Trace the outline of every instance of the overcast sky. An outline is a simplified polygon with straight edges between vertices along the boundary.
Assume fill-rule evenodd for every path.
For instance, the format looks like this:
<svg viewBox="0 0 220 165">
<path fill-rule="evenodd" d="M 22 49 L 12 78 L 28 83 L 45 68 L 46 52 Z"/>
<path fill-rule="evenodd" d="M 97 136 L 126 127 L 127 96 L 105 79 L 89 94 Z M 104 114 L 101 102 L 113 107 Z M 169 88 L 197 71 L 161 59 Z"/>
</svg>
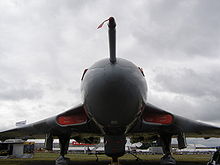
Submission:
<svg viewBox="0 0 220 165">
<path fill-rule="evenodd" d="M 109 56 L 108 49 L 107 27 L 97 30 L 97 26 L 104 20 L 110 16 L 114 16 L 117 24 L 117 56 L 130 60 L 144 69 L 149 88 L 148 93 L 148 100 L 155 105 L 173 113 L 197 120 L 213 123 L 219 125 L 220 121 L 220 16 L 220 0 L 196 0 L 192 1 L 160 0 L 116 1 L 104 0 L 81 1 L 70 0 L 0 0 L 0 126 L 0 130 L 7 129 L 15 126 L 15 122 L 25 120 L 29 123 L 49 117 L 64 111 L 80 102 L 80 80 L 84 69 L 90 66 L 96 61 Z"/>
</svg>

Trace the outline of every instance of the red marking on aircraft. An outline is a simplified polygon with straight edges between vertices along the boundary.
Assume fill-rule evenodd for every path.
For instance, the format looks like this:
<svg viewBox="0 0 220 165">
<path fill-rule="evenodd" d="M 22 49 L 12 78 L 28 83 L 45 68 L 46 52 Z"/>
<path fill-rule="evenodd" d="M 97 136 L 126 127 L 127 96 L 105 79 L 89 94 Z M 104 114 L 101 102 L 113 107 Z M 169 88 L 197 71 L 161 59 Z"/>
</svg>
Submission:
<svg viewBox="0 0 220 165">
<path fill-rule="evenodd" d="M 148 114 L 143 117 L 143 118 L 145 122 L 148 122 L 160 124 L 171 124 L 173 121 L 173 116 L 169 114 Z"/>
<path fill-rule="evenodd" d="M 71 125 L 85 123 L 87 121 L 87 117 L 85 113 L 77 113 L 79 114 L 67 115 L 62 115 L 57 118 L 57 120 L 58 124 L 63 125 Z"/>
<path fill-rule="evenodd" d="M 89 144 L 83 143 L 79 143 L 75 141 L 73 141 L 71 145 L 82 146 L 88 145 L 86 146 L 92 145 L 96 145 L 94 144 Z"/>
</svg>

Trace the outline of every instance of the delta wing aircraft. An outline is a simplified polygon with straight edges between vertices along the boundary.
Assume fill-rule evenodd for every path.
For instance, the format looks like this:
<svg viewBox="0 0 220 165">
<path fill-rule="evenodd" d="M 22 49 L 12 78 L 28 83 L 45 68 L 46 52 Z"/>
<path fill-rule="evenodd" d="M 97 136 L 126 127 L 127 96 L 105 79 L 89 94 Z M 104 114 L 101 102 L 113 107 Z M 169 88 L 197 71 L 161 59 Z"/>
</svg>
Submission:
<svg viewBox="0 0 220 165">
<path fill-rule="evenodd" d="M 161 164 L 170 164 L 175 165 L 176 161 L 171 154 L 171 138 L 176 137 L 178 141 L 178 147 L 181 149 L 186 147 L 186 137 L 201 137 L 205 138 L 215 137 L 219 137 L 220 133 L 220 128 L 210 125 L 181 117 L 161 109 L 151 104 L 147 100 L 147 86 L 143 70 L 131 62 L 121 58 L 116 58 L 116 25 L 114 17 L 111 17 L 102 23 L 98 28 L 102 27 L 103 23 L 108 21 L 109 46 L 110 52 L 110 57 L 99 61 L 94 64 L 89 68 L 84 71 L 81 80 L 81 84 L 82 104 L 74 107 L 56 116 L 42 120 L 38 122 L 20 127 L 0 132 L 0 140 L 13 139 L 11 138 L 29 139 L 34 138 L 38 139 L 45 138 L 45 149 L 52 150 L 53 139 L 58 137 L 60 145 L 60 155 L 55 164 L 68 164 L 68 158 L 64 157 L 68 150 L 69 142 L 71 138 L 83 143 L 98 143 L 101 136 L 104 137 L 104 144 L 105 154 L 112 158 L 112 164 L 118 164 L 118 158 L 125 154 L 126 137 L 130 137 L 133 142 L 144 142 L 158 140 L 161 142 L 164 154 L 161 160 Z"/>
</svg>

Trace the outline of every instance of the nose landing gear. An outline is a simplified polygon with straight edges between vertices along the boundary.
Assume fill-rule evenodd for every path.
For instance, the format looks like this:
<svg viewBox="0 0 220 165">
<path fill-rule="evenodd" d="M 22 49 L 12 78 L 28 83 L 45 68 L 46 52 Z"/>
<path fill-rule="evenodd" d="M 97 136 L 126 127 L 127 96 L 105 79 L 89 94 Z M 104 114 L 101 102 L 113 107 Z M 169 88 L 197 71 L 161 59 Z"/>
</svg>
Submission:
<svg viewBox="0 0 220 165">
<path fill-rule="evenodd" d="M 118 157 L 112 157 L 112 160 L 110 165 L 120 165 L 119 162 Z"/>
<path fill-rule="evenodd" d="M 120 157 L 124 155 L 125 151 L 126 138 L 125 135 L 107 135 L 104 137 L 105 149 L 105 154 L 110 157 L 112 158 L 111 164 L 109 165 L 119 165 L 118 157 Z"/>
</svg>

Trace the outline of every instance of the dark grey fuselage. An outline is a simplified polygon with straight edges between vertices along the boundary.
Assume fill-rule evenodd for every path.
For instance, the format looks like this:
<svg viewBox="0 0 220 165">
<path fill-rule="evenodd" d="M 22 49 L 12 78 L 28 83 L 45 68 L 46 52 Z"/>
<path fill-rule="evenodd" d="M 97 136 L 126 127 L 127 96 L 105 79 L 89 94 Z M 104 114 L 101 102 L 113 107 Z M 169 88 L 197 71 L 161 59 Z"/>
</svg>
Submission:
<svg viewBox="0 0 220 165">
<path fill-rule="evenodd" d="M 146 102 L 147 96 L 147 86 L 146 81 L 143 74 L 139 68 L 131 62 L 117 57 L 117 61 L 115 63 L 111 63 L 109 59 L 104 59 L 97 62 L 88 69 L 83 78 L 81 88 L 83 103 L 87 112 L 92 119 L 103 128 L 108 135 L 112 133 L 107 131 L 112 128 L 119 128 L 120 131 L 116 133 L 118 134 L 123 133 L 127 128 L 137 117 Z"/>
</svg>

